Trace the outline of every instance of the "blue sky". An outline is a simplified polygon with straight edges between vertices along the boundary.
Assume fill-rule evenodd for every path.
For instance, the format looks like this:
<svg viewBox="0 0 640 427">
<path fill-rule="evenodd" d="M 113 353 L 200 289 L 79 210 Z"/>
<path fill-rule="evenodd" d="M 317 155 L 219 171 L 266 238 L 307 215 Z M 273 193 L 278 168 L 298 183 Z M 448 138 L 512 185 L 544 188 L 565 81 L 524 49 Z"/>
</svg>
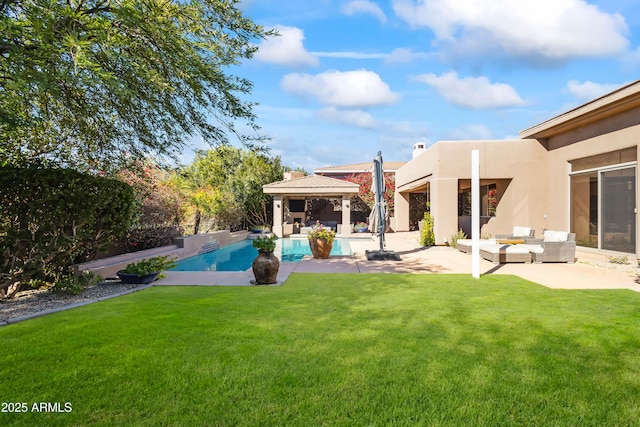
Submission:
<svg viewBox="0 0 640 427">
<path fill-rule="evenodd" d="M 233 71 L 254 82 L 252 101 L 260 104 L 255 110 L 263 133 L 271 137 L 271 154 L 280 155 L 284 164 L 312 171 L 318 167 L 370 161 L 380 149 L 386 162 L 410 160 L 413 143 L 423 141 L 430 145 L 440 140 L 515 138 L 520 131 L 640 78 L 640 2 L 629 0 L 403 0 L 244 0 L 239 7 L 255 22 L 269 28 L 277 28 L 282 36 L 260 42 L 260 52 Z"/>
</svg>

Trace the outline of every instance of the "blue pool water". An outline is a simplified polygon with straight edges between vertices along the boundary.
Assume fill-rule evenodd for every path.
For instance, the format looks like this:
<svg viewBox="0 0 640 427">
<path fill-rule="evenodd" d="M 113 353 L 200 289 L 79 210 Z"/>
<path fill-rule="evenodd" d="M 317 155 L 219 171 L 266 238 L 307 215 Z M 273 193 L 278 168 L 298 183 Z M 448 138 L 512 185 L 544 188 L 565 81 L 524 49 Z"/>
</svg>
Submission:
<svg viewBox="0 0 640 427">
<path fill-rule="evenodd" d="M 257 250 L 253 248 L 251 239 L 223 247 L 218 250 L 204 254 L 194 256 L 178 261 L 176 267 L 171 270 L 175 271 L 244 271 L 251 267 L 253 261 L 258 254 Z M 285 238 L 276 240 L 276 248 L 274 253 L 281 261 L 288 262 L 295 262 L 300 261 L 305 255 L 312 256 L 307 238 Z M 335 239 L 332 249 L 331 255 L 352 255 L 350 246 L 347 240 Z"/>
</svg>

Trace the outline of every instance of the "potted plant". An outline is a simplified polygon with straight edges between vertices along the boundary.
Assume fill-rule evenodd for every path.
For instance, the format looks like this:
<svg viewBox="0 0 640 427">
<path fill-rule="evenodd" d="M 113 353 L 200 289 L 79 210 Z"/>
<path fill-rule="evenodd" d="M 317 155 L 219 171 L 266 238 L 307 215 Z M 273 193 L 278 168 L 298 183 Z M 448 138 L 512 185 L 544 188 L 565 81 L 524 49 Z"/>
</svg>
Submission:
<svg viewBox="0 0 640 427">
<path fill-rule="evenodd" d="M 315 226 L 313 226 L 312 230 L 308 235 L 309 244 L 314 258 L 321 259 L 326 259 L 329 257 L 335 237 L 335 232 L 329 228 L 325 228 L 318 220 Z"/>
<path fill-rule="evenodd" d="M 359 222 L 354 226 L 354 230 L 359 233 L 363 233 L 368 231 L 368 226 L 367 224 L 363 222 Z"/>
<path fill-rule="evenodd" d="M 257 237 L 252 243 L 253 247 L 258 250 L 258 256 L 253 260 L 252 267 L 255 278 L 255 284 L 259 285 L 264 284 L 273 284 L 277 282 L 277 276 L 279 269 L 279 262 L 278 258 L 274 256 L 273 252 L 276 245 L 276 237 L 274 236 Z"/>
<path fill-rule="evenodd" d="M 157 279 L 158 275 L 163 271 L 175 267 L 175 258 L 170 260 L 169 260 L 167 256 L 160 256 L 143 260 L 128 264 L 125 269 L 117 272 L 118 277 L 122 283 L 131 284 L 147 284 L 152 282 Z"/>
</svg>

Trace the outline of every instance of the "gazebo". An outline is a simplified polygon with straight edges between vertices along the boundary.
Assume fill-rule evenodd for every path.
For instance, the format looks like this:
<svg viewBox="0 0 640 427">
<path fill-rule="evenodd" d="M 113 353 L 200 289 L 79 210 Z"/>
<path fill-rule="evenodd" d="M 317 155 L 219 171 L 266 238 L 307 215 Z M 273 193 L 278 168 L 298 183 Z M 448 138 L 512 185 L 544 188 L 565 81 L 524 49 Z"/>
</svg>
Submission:
<svg viewBox="0 0 640 427">
<path fill-rule="evenodd" d="M 350 207 L 350 197 L 359 193 L 359 185 L 346 181 L 322 176 L 310 175 L 281 181 L 269 184 L 263 186 L 263 192 L 273 196 L 273 231 L 279 238 L 295 233 L 295 223 L 303 225 L 307 219 L 305 215 L 307 199 L 341 199 L 341 222 L 337 226 L 338 232 L 343 235 L 351 234 L 350 221 L 351 212 Z"/>
</svg>

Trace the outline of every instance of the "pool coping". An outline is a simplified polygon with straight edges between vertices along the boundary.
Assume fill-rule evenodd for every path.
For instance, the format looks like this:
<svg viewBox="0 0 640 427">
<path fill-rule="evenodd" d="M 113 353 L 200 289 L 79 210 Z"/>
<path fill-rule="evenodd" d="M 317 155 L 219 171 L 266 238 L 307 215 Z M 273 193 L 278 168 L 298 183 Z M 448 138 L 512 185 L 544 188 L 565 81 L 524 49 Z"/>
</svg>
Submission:
<svg viewBox="0 0 640 427">
<path fill-rule="evenodd" d="M 163 273 L 165 277 L 154 282 L 154 286 L 257 286 L 250 281 L 256 280 L 251 267 L 247 270 L 238 272 L 230 271 L 167 271 Z M 341 256 L 332 256 L 328 259 L 315 259 L 310 256 L 306 256 L 299 261 L 293 262 L 280 262 L 276 285 L 281 285 L 293 273 L 314 273 L 323 272 L 346 273 L 361 273 L 359 263 L 360 257 L 353 255 L 343 255 Z"/>
<path fill-rule="evenodd" d="M 253 276 L 251 265 L 246 270 L 238 271 L 231 270 L 227 271 L 209 271 L 187 270 L 168 270 L 163 273 L 164 275 L 176 273 L 207 273 L 200 275 L 194 275 L 197 279 L 197 281 L 209 284 L 225 283 L 223 279 L 227 278 L 234 284 L 239 283 L 244 281 L 244 275 L 249 272 L 252 278 Z M 374 241 L 371 236 L 359 237 L 342 236 L 338 235 L 336 239 L 348 241 L 350 254 L 343 254 L 331 255 L 331 258 L 352 257 L 358 255 L 351 245 L 352 242 L 365 243 L 370 243 Z M 243 243 L 250 246 L 247 242 L 251 242 L 251 238 L 246 240 L 232 243 L 214 251 L 203 253 L 190 254 L 177 260 L 178 264 L 183 261 L 200 256 L 205 256 L 213 254 L 231 245 Z M 312 256 L 309 250 L 309 253 L 295 255 L 302 255 L 301 259 L 293 261 L 283 261 L 280 255 L 276 255 L 280 261 L 281 265 L 285 263 L 298 263 L 307 258 L 311 258 Z M 293 240 L 306 240 L 307 235 L 295 235 L 300 237 L 295 237 L 287 236 Z M 228 273 L 235 273 L 229 277 Z M 180 276 L 187 277 L 185 274 Z M 283 281 L 289 275 L 287 274 Z M 236 275 L 239 278 L 235 279 Z"/>
</svg>

